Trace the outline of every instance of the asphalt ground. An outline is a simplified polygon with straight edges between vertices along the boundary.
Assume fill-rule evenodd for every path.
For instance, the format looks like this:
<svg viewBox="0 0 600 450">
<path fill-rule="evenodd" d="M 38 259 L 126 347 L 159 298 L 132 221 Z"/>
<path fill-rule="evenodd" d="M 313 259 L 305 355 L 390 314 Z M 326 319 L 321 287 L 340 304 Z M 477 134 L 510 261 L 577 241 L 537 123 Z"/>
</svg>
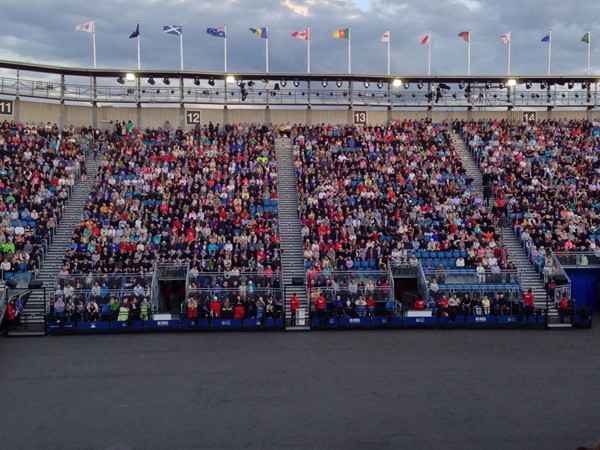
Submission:
<svg viewBox="0 0 600 450">
<path fill-rule="evenodd" d="M 0 449 L 190 449 L 203 448 L 288 449 L 574 449 L 581 445 L 592 446 L 600 437 L 600 329 L 567 331 L 467 330 L 417 330 L 286 333 L 244 332 L 74 336 L 0 339 Z"/>
</svg>

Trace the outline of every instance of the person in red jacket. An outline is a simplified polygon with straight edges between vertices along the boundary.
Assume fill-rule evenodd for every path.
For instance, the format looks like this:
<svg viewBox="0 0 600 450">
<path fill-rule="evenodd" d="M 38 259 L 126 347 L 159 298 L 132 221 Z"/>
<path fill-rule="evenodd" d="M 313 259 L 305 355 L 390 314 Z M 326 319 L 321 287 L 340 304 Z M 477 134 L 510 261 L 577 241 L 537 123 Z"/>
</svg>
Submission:
<svg viewBox="0 0 600 450">
<path fill-rule="evenodd" d="M 210 303 L 210 317 L 218 319 L 221 315 L 221 303 L 219 302 L 217 297 L 213 297 L 212 301 Z"/>
<path fill-rule="evenodd" d="M 564 323 L 565 316 L 569 316 L 569 302 L 566 293 L 563 293 L 559 303 L 559 311 L 560 323 Z"/>
<path fill-rule="evenodd" d="M 296 324 L 296 314 L 297 312 L 300 307 L 300 303 L 298 295 L 295 292 L 290 299 L 291 324 L 291 326 L 295 326 Z"/>
<path fill-rule="evenodd" d="M 535 298 L 531 288 L 529 289 L 527 293 L 523 296 L 523 300 L 525 307 L 525 314 L 527 318 L 527 321 L 529 321 L 529 316 L 534 313 L 535 302 Z"/>
<path fill-rule="evenodd" d="M 236 319 L 244 319 L 245 313 L 244 305 L 242 304 L 240 300 L 238 300 L 238 301 L 234 307 L 233 312 L 233 318 Z"/>
<path fill-rule="evenodd" d="M 448 317 L 448 312 L 449 302 L 445 295 L 442 295 L 437 302 L 437 311 L 438 317 Z"/>
<path fill-rule="evenodd" d="M 366 306 L 367 314 L 369 317 L 373 317 L 375 312 L 375 304 L 374 300 L 372 296 L 369 296 L 366 301 Z"/>
<path fill-rule="evenodd" d="M 317 312 L 317 314 L 322 324 L 326 314 L 326 301 L 322 293 L 322 291 L 316 299 L 315 304 Z"/>
<path fill-rule="evenodd" d="M 16 321 L 17 315 L 18 314 L 16 305 L 14 300 L 10 300 L 7 307 L 7 315 L 9 330 L 11 330 L 15 328 Z"/>
<path fill-rule="evenodd" d="M 424 310 L 426 305 L 425 302 L 425 301 L 420 295 L 415 301 L 413 306 L 415 310 Z"/>
</svg>

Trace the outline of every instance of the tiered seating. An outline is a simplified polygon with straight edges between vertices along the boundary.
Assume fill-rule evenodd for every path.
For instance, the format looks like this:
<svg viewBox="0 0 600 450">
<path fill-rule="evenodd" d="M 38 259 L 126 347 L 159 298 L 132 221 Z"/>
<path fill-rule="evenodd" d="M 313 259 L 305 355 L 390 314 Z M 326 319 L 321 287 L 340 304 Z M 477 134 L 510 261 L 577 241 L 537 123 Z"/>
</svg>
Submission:
<svg viewBox="0 0 600 450">
<path fill-rule="evenodd" d="M 38 266 L 45 247 L 53 234 L 62 213 L 62 207 L 66 200 L 84 161 L 84 148 L 94 136 L 85 130 L 80 133 L 67 129 L 61 142 L 58 137 L 58 127 L 49 125 L 37 127 L 29 124 L 4 121 L 0 128 L 0 266 L 3 280 L 10 280 L 20 273 L 33 271 Z"/>
</svg>

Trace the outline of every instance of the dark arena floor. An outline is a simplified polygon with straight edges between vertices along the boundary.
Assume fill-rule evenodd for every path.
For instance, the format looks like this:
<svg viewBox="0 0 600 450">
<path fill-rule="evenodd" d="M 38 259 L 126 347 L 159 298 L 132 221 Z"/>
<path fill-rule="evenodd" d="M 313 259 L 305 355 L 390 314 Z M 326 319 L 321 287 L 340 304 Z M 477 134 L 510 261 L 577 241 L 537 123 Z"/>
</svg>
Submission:
<svg viewBox="0 0 600 450">
<path fill-rule="evenodd" d="M 287 333 L 232 333 L 109 335 L 0 339 L 2 409 L 0 448 L 5 449 L 192 449 L 200 448 L 447 449 L 574 449 L 581 445 L 593 446 L 600 437 L 600 397 L 598 383 L 600 371 L 600 326 L 589 331 L 502 331 L 438 330 Z"/>
</svg>

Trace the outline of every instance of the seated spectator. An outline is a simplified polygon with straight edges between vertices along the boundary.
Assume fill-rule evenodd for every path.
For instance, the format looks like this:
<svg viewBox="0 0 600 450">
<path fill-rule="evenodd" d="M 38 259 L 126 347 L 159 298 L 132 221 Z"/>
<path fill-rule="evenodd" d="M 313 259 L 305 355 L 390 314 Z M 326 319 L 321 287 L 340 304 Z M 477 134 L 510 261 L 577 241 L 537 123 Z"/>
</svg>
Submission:
<svg viewBox="0 0 600 450">
<path fill-rule="evenodd" d="M 448 310 L 449 304 L 448 300 L 445 295 L 441 294 L 443 295 L 438 299 L 437 304 L 437 309 L 438 317 L 448 317 Z"/>
<path fill-rule="evenodd" d="M 53 309 L 54 319 L 57 322 L 64 320 L 65 304 L 61 297 L 57 297 L 54 303 Z"/>
<path fill-rule="evenodd" d="M 195 298 L 191 297 L 188 301 L 187 306 L 187 318 L 191 320 L 193 320 L 197 319 L 198 315 L 198 304 Z"/>
<path fill-rule="evenodd" d="M 64 313 L 65 321 L 67 322 L 71 322 L 74 320 L 75 314 L 75 306 L 74 302 L 72 298 L 70 298 L 67 302 L 65 306 Z M 56 307 L 56 302 L 55 304 L 55 309 Z"/>
<path fill-rule="evenodd" d="M 426 308 L 426 304 L 424 299 L 422 296 L 418 296 L 415 300 L 413 307 L 413 309 L 418 310 L 423 310 Z"/>
<path fill-rule="evenodd" d="M 94 299 L 90 297 L 90 300 L 86 308 L 87 318 L 88 321 L 94 322 L 99 320 L 99 309 L 98 305 Z"/>
<path fill-rule="evenodd" d="M 244 306 L 241 302 L 239 299 L 233 309 L 233 318 L 236 319 L 244 319 L 245 315 L 245 310 Z"/>
<path fill-rule="evenodd" d="M 221 316 L 221 303 L 219 302 L 217 297 L 215 296 L 210 303 L 210 317 L 213 319 L 219 319 Z"/>
<path fill-rule="evenodd" d="M 366 307 L 367 304 L 363 296 L 360 296 L 355 302 L 355 312 L 358 317 L 365 317 L 367 312 Z"/>
</svg>

